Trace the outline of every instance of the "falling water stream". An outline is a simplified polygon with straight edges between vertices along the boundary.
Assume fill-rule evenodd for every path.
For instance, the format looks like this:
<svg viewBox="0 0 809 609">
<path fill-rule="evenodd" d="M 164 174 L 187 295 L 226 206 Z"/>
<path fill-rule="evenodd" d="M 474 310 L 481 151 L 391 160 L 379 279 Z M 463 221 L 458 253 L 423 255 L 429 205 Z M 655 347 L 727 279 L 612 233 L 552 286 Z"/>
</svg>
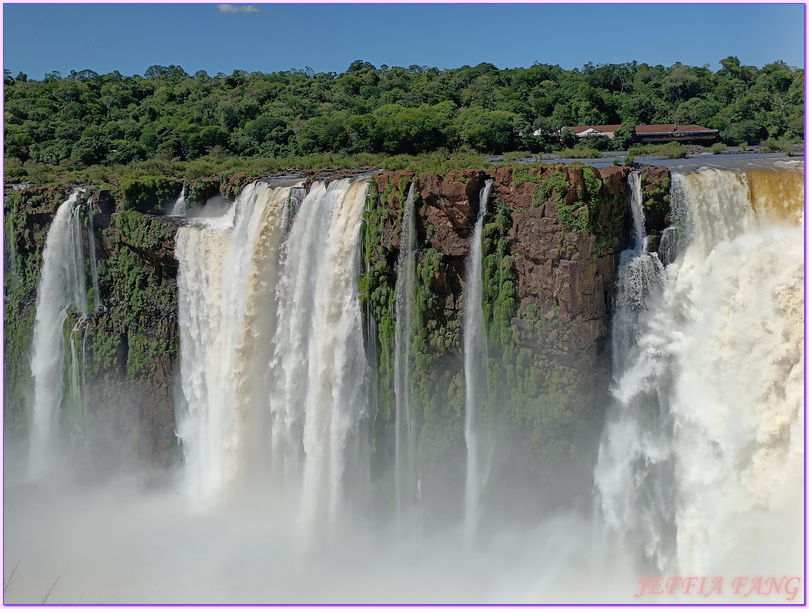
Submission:
<svg viewBox="0 0 809 609">
<path fill-rule="evenodd" d="M 396 323 L 394 353 L 394 388 L 396 403 L 395 440 L 395 474 L 397 517 L 401 522 L 402 512 L 412 507 L 416 486 L 415 480 L 414 447 L 414 431 L 410 408 L 410 353 L 412 341 L 412 308 L 415 267 L 415 246 L 416 242 L 414 212 L 414 201 L 415 183 L 411 182 L 402 216 L 396 288 Z"/>
<path fill-rule="evenodd" d="M 637 272 L 640 257 L 637 248 L 621 265 L 614 329 L 615 370 L 614 403 L 606 425 L 595 475 L 598 500 L 606 525 L 651 571 L 668 575 L 685 573 L 722 574 L 747 562 L 769 570 L 789 572 L 802 561 L 800 535 L 791 543 L 788 526 L 803 530 L 799 512 L 803 473 L 803 346 L 802 166 L 776 172 L 704 169 L 672 175 L 672 220 L 679 230 L 677 248 L 667 250 L 668 267 L 655 260 L 653 272 Z M 769 563 L 751 560 L 755 556 L 768 556 Z"/>
<path fill-rule="evenodd" d="M 488 179 L 480 193 L 480 205 L 467 260 L 467 273 L 466 310 L 464 320 L 464 373 L 466 384 L 465 419 L 464 429 L 467 451 L 465 505 L 465 527 L 467 544 L 474 539 L 480 517 L 479 510 L 480 497 L 487 478 L 492 447 L 480 423 L 480 411 L 488 396 L 488 356 L 487 339 L 482 305 L 483 289 L 483 228 L 492 181 Z"/>
<path fill-rule="evenodd" d="M 57 431 L 59 412 L 64 392 L 65 346 L 63 327 L 72 306 L 84 317 L 87 312 L 84 261 L 81 236 L 80 207 L 77 203 L 81 191 L 75 191 L 58 209 L 48 233 L 43 254 L 42 268 L 38 289 L 31 364 L 34 383 L 34 394 L 30 446 L 30 475 L 35 478 L 43 476 L 58 460 L 60 443 Z"/>
<path fill-rule="evenodd" d="M 213 501 L 252 464 L 268 460 L 277 485 L 292 503 L 300 501 L 302 520 L 309 524 L 334 521 L 344 504 L 357 499 L 367 484 L 367 456 L 361 448 L 366 406 L 366 360 L 363 346 L 358 293 L 360 224 L 365 203 L 365 184 L 341 179 L 328 185 L 316 183 L 298 209 L 288 233 L 284 232 L 291 201 L 290 189 L 250 184 L 224 216 L 197 220 L 178 232 L 180 310 L 183 393 L 186 406 L 178 420 L 178 436 L 184 441 L 189 489 L 204 504 Z"/>
<path fill-rule="evenodd" d="M 187 210 L 187 206 L 185 192 L 185 185 L 183 185 L 180 193 L 174 203 L 171 210 L 169 211 L 169 215 L 174 216 L 181 217 L 186 215 Z"/>
</svg>

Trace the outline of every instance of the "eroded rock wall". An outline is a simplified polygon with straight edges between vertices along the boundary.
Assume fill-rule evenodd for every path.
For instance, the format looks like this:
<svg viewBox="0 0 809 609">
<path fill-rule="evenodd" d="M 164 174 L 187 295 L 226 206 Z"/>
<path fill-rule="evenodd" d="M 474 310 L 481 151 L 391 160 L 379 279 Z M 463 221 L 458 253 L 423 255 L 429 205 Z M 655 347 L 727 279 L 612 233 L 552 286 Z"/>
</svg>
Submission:
<svg viewBox="0 0 809 609">
<path fill-rule="evenodd" d="M 90 226 L 88 214 L 92 209 L 101 309 L 94 311 L 90 294 L 90 314 L 82 321 L 74 310 L 68 314 L 64 335 L 66 355 L 72 340 L 77 355 L 83 412 L 60 418 L 66 445 L 90 468 L 126 467 L 138 464 L 165 465 L 178 455 L 174 429 L 173 394 L 177 365 L 178 342 L 176 277 L 177 265 L 173 255 L 176 220 L 123 210 L 122 200 L 116 200 L 109 191 L 97 191 L 81 198 L 87 201 L 82 216 L 85 253 L 90 249 Z M 4 316 L 4 433 L 26 435 L 34 399 L 30 355 L 42 255 L 47 235 L 57 207 L 68 197 L 67 189 L 32 189 L 9 194 L 5 199 L 5 220 L 15 228 L 6 235 L 14 239 L 15 264 L 9 260 L 11 248 L 7 240 Z M 77 398 L 66 391 L 65 401 Z M 90 256 L 85 256 L 85 261 L 89 274 Z M 7 271 L 15 266 L 17 278 Z"/>
<path fill-rule="evenodd" d="M 377 419 L 377 459 L 390 463 L 394 421 L 393 362 L 396 268 L 401 213 L 410 182 L 416 180 L 417 247 L 411 407 L 417 428 L 417 461 L 426 494 L 431 483 L 444 486 L 449 478 L 462 487 L 465 462 L 462 334 L 467 254 L 485 180 L 494 180 L 484 225 L 484 313 L 487 319 L 491 397 L 485 418 L 497 433 L 493 469 L 523 471 L 526 485 L 542 476 L 571 469 L 591 472 L 606 403 L 611 367 L 609 338 L 612 292 L 620 252 L 628 245 L 628 167 L 604 169 L 534 166 L 483 171 L 452 171 L 438 177 L 403 171 L 378 174 L 374 179 L 366 222 L 365 260 L 368 271 L 363 290 L 374 313 L 380 337 L 379 412 Z"/>
<path fill-rule="evenodd" d="M 524 471 L 527 483 L 568 467 L 591 472 L 610 379 L 609 331 L 613 285 L 620 251 L 628 245 L 628 167 L 603 169 L 557 166 L 521 166 L 430 175 L 406 171 L 376 173 L 372 179 L 363 232 L 363 272 L 360 288 L 364 309 L 375 321 L 378 347 L 378 409 L 374 429 L 374 472 L 382 480 L 393 463 L 395 407 L 393 384 L 396 272 L 402 211 L 411 181 L 416 183 L 417 268 L 414 289 L 411 392 L 417 435 L 417 462 L 425 493 L 448 478 L 462 487 L 465 464 L 463 355 L 462 347 L 466 260 L 485 180 L 493 180 L 484 230 L 484 304 L 490 355 L 490 394 L 484 417 L 498 433 L 493 467 Z M 157 212 L 180 184 L 145 179 L 114 191 L 94 191 L 92 204 L 102 310 L 91 314 L 70 337 L 79 349 L 89 416 L 88 429 L 101 449 L 118 451 L 124 459 L 163 465 L 180 456 L 174 432 L 174 393 L 177 389 L 179 341 L 174 237 L 179 220 L 140 212 Z M 64 189 L 19 191 L 5 198 L 6 221 L 11 223 L 19 278 L 6 283 L 5 394 L 5 431 L 24 433 L 32 397 L 29 355 L 41 252 L 53 213 L 68 194 Z M 245 183 L 244 176 L 235 174 L 227 179 L 202 179 L 186 183 L 186 194 L 199 199 L 226 193 L 232 200 Z"/>
</svg>

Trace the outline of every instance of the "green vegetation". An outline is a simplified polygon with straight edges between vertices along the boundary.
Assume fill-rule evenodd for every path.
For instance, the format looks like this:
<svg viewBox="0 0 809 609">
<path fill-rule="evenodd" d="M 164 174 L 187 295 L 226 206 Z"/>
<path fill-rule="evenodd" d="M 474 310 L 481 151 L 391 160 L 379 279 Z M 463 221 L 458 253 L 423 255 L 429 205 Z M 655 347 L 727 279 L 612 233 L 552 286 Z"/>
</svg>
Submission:
<svg viewBox="0 0 809 609">
<path fill-rule="evenodd" d="M 535 464 L 580 463 L 587 443 L 583 438 L 598 417 L 595 394 L 597 371 L 594 352 L 575 346 L 577 323 L 560 319 L 558 305 L 543 314 L 534 303 L 517 301 L 517 288 L 519 280 L 510 241 L 516 216 L 530 211 L 513 209 L 494 197 L 483 223 L 483 309 L 489 353 L 489 399 L 481 405 L 481 424 L 497 438 L 496 446 L 515 445 Z M 465 395 L 462 350 L 462 306 L 447 294 L 459 289 L 458 261 L 441 253 L 429 229 L 419 235 L 417 269 L 414 286 L 413 331 L 411 337 L 411 411 L 417 431 L 416 457 L 421 476 L 437 467 L 455 467 L 464 451 L 463 423 Z M 395 417 L 395 396 L 393 390 L 393 361 L 395 326 L 395 288 L 398 251 L 393 245 L 411 178 L 403 175 L 397 185 L 372 181 L 363 229 L 365 272 L 359 283 L 362 303 L 369 308 L 376 322 L 378 341 L 378 411 L 375 437 L 376 463 L 393 458 L 393 432 Z M 623 229 L 627 209 L 616 201 L 621 195 L 609 195 L 595 170 L 520 164 L 512 168 L 515 188 L 530 184 L 534 200 L 554 198 L 560 209 L 571 211 L 569 222 L 559 239 L 569 257 L 590 233 L 596 236 L 596 248 L 584 273 L 596 273 L 598 252 L 612 245 Z M 565 199 L 576 199 L 566 207 Z"/>
<path fill-rule="evenodd" d="M 573 148 L 567 148 L 557 152 L 557 155 L 563 158 L 577 159 L 592 158 L 599 158 L 602 156 L 600 151 L 584 146 L 577 146 Z"/>
<path fill-rule="evenodd" d="M 719 154 L 723 152 L 727 147 L 727 145 L 723 143 L 719 142 L 718 142 L 716 143 L 715 143 L 710 147 L 711 151 L 715 154 Z"/>
<path fill-rule="evenodd" d="M 584 234 L 589 231 L 589 210 L 586 206 L 582 193 L 578 193 L 576 200 L 569 204 L 565 202 L 565 195 L 571 186 L 562 168 L 557 168 L 548 179 L 541 181 L 534 189 L 532 193 L 532 203 L 535 208 L 550 199 L 553 195 L 559 217 L 564 229 L 569 232 L 576 232 Z M 594 174 L 590 171 L 591 175 L 594 179 Z"/>
<path fill-rule="evenodd" d="M 533 157 L 533 153 L 526 151 L 512 151 L 508 152 L 504 152 L 503 155 L 506 162 L 511 163 L 516 163 L 523 159 Z"/>
<path fill-rule="evenodd" d="M 183 182 L 192 181 L 189 194 L 193 201 L 205 200 L 211 193 L 204 184 L 217 183 L 213 190 L 219 191 L 219 183 L 226 184 L 235 176 L 240 175 L 247 180 L 278 172 L 375 167 L 393 171 L 406 169 L 438 174 L 453 169 L 484 168 L 492 167 L 488 155 L 464 150 L 452 152 L 442 149 L 419 155 L 357 154 L 327 153 L 281 158 L 252 157 L 247 159 L 224 155 L 208 156 L 189 161 L 153 159 L 108 167 L 99 166 L 67 170 L 63 167 L 28 161 L 21 165 L 16 158 L 7 159 L 6 176 L 15 175 L 15 181 L 29 182 L 33 185 L 59 185 L 92 184 L 116 190 L 122 195 L 121 188 L 127 185 L 131 200 L 127 205 L 129 209 L 147 208 L 157 200 L 162 200 L 162 204 L 177 197 Z"/>
<path fill-rule="evenodd" d="M 643 155 L 658 156 L 671 159 L 685 158 L 690 148 L 678 142 L 669 142 L 661 144 L 633 145 L 628 152 L 627 159 L 631 155 L 633 159 L 635 155 Z"/>
<path fill-rule="evenodd" d="M 532 456 L 536 463 L 576 462 L 579 456 L 580 435 L 592 417 L 593 365 L 592 354 L 585 356 L 586 362 L 578 362 L 574 356 L 571 341 L 574 324 L 557 320 L 558 306 L 551 319 L 542 314 L 536 304 L 517 303 L 516 290 L 518 279 L 508 239 L 515 214 L 524 214 L 525 210 L 511 210 L 498 200 L 484 220 L 483 299 L 484 317 L 486 321 L 489 353 L 489 402 L 483 405 L 482 421 L 503 445 L 519 445 Z M 586 193 L 581 193 L 595 215 L 600 209 L 601 182 L 592 171 L 585 178 Z M 539 181 L 540 185 L 553 183 L 552 192 L 561 191 L 568 185 L 562 170 L 555 170 L 548 181 Z"/>
<path fill-rule="evenodd" d="M 192 179 L 230 170 L 250 176 L 290 168 L 379 165 L 386 159 L 397 169 L 411 157 L 441 150 L 470 153 L 549 152 L 573 147 L 577 136 L 560 128 L 568 125 L 624 123 L 614 139 L 589 138 L 575 154 L 590 155 L 607 147 L 624 150 L 631 141 L 632 124 L 696 123 L 718 130 L 726 144 L 757 143 L 766 139 L 800 140 L 803 136 L 803 71 L 778 62 L 759 68 L 742 65 L 736 57 L 727 57 L 718 71 L 678 64 L 668 67 L 631 63 L 586 66 L 568 71 L 546 64 L 502 70 L 488 63 L 445 70 L 417 66 L 389 68 L 355 60 L 342 74 L 294 70 L 268 74 L 240 71 L 212 76 L 201 70 L 192 76 L 177 66 L 151 66 L 143 76 L 125 76 L 117 72 L 102 75 L 86 69 L 63 77 L 54 71 L 40 81 L 4 70 L 4 139 L 6 178 L 42 184 L 59 182 L 109 184 L 124 173 L 122 167 L 153 160 L 163 168 L 151 174 Z M 204 159 L 201 165 L 175 165 Z"/>
<path fill-rule="evenodd" d="M 96 319 L 97 331 L 90 333 L 87 345 L 88 375 L 108 377 L 115 380 L 124 369 L 128 378 L 133 379 L 154 374 L 160 357 L 176 360 L 178 345 L 173 332 L 165 320 L 176 315 L 177 303 L 176 284 L 161 266 L 143 255 L 147 252 L 152 256 L 159 255 L 163 244 L 168 245 L 163 253 L 167 257 L 172 257 L 175 226 L 131 211 L 122 211 L 116 215 L 110 228 L 102 231 L 100 238 L 114 241 L 115 246 L 108 257 L 100 260 L 98 270 L 100 291 L 105 297 L 107 311 Z"/>
<path fill-rule="evenodd" d="M 394 448 L 395 402 L 394 383 L 396 262 L 398 253 L 391 240 L 393 225 L 401 226 L 401 217 L 393 218 L 392 208 L 398 208 L 401 216 L 411 179 L 402 179 L 397 187 L 390 183 L 385 184 L 382 194 L 378 193 L 378 178 L 371 178 L 362 227 L 362 239 L 364 270 L 359 279 L 360 304 L 364 315 L 372 315 L 376 324 L 377 336 L 367 338 L 378 341 L 377 398 L 378 411 L 375 420 L 374 439 L 375 464 L 392 460 Z"/>
<path fill-rule="evenodd" d="M 658 179 L 650 180 L 647 171 L 641 174 L 641 183 L 643 191 L 643 203 L 647 213 L 668 213 L 670 206 L 670 192 L 671 180 L 669 174 Z"/>
<path fill-rule="evenodd" d="M 120 188 L 120 196 L 123 210 L 131 210 L 146 213 L 156 211 L 171 199 L 176 198 L 182 186 L 178 181 L 159 175 L 151 175 L 139 177 L 128 175 L 122 180 Z"/>
<path fill-rule="evenodd" d="M 780 139 L 769 139 L 761 144 L 763 151 L 783 151 L 789 156 L 795 148 L 803 145 L 803 142 L 799 140 L 795 140 L 787 138 Z"/>
</svg>

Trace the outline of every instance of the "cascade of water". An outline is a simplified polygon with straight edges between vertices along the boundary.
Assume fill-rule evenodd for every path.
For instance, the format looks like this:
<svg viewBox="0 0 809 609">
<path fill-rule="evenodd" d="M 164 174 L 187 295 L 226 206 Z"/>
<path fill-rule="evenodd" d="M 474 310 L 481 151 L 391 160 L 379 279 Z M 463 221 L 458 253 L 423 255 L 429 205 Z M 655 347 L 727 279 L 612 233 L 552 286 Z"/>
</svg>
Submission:
<svg viewBox="0 0 809 609">
<path fill-rule="evenodd" d="M 664 265 L 668 265 L 676 259 L 679 249 L 679 233 L 676 226 L 668 226 L 662 232 L 658 249 L 658 256 Z"/>
<path fill-rule="evenodd" d="M 244 478 L 250 462 L 271 462 L 273 470 L 284 470 L 289 487 L 302 490 L 303 522 L 334 520 L 342 500 L 346 480 L 352 479 L 352 497 L 367 483 L 368 458 L 360 428 L 367 416 L 366 389 L 367 370 L 357 289 L 359 273 L 359 236 L 367 184 L 341 180 L 328 185 L 316 183 L 299 208 L 288 234 L 283 233 L 292 212 L 290 188 L 272 189 L 262 182 L 248 186 L 225 216 L 195 220 L 178 231 L 176 253 L 180 266 L 178 277 L 181 337 L 181 372 L 184 403 L 178 410 L 177 426 L 186 457 L 187 484 L 202 504 L 218 496 L 223 486 Z"/>
<path fill-rule="evenodd" d="M 412 339 L 412 307 L 415 271 L 415 245 L 416 241 L 414 213 L 414 202 L 415 183 L 411 182 L 402 216 L 396 287 L 396 303 L 395 310 L 396 320 L 394 352 L 394 387 L 396 406 L 395 433 L 395 476 L 397 516 L 400 521 L 404 510 L 411 506 L 415 494 L 414 441 L 414 431 L 410 411 L 410 351 Z"/>
<path fill-rule="evenodd" d="M 630 206 L 633 225 L 632 238 L 632 250 L 641 251 L 646 240 L 645 221 L 645 216 L 643 208 L 642 187 L 641 172 L 635 171 L 630 174 L 628 182 L 630 189 Z"/>
<path fill-rule="evenodd" d="M 328 189 L 324 183 L 315 183 L 295 215 L 281 253 L 281 269 L 276 288 L 279 323 L 274 339 L 275 353 L 270 365 L 272 377 L 269 400 L 273 418 L 272 441 L 274 467 L 285 486 L 289 501 L 297 503 L 305 456 L 303 444 L 305 405 L 308 385 L 310 340 L 319 267 L 324 258 L 331 223 L 348 186 L 348 181 L 333 182 Z"/>
<path fill-rule="evenodd" d="M 83 251 L 81 247 L 81 229 L 76 212 L 80 191 L 76 191 L 59 207 L 47 235 L 37 296 L 31 365 L 34 382 L 34 399 L 30 446 L 30 474 L 34 477 L 40 477 L 53 465 L 59 452 L 56 430 L 59 410 L 64 392 L 64 349 L 63 328 L 71 305 L 86 315 L 86 294 L 83 289 L 84 285 Z"/>
<path fill-rule="evenodd" d="M 306 188 L 299 186 L 295 186 L 290 189 L 290 194 L 288 206 L 289 210 L 287 220 L 284 227 L 285 233 L 289 231 L 296 216 L 307 194 Z"/>
<path fill-rule="evenodd" d="M 485 440 L 486 435 L 479 423 L 480 407 L 488 399 L 488 353 L 485 323 L 482 306 L 483 288 L 482 266 L 483 250 L 483 227 L 492 180 L 487 180 L 480 194 L 480 206 L 467 260 L 466 299 L 464 322 L 464 373 L 466 385 L 465 421 L 464 433 L 467 449 L 467 470 L 465 496 L 465 528 L 467 541 L 471 542 L 475 535 L 479 519 L 479 503 L 487 475 L 486 461 L 490 459 L 491 448 Z"/>
<path fill-rule="evenodd" d="M 87 201 L 87 211 L 89 226 L 88 234 L 91 265 L 91 275 L 93 287 L 93 299 L 94 311 L 97 312 L 101 310 L 102 306 L 99 287 L 96 251 L 95 244 L 94 222 L 93 219 L 94 214 L 92 198 Z"/>
<path fill-rule="evenodd" d="M 672 219 L 684 229 L 676 259 L 666 267 L 659 289 L 647 294 L 634 346 L 622 351 L 623 362 L 616 366 L 615 402 L 604 431 L 595 477 L 600 506 L 606 525 L 640 553 L 644 562 L 663 573 L 723 573 L 739 561 L 768 555 L 767 570 L 790 572 L 802 565 L 802 545 L 789 527 L 802 527 L 801 492 L 803 477 L 803 262 L 799 204 L 783 204 L 784 193 L 773 194 L 766 206 L 751 195 L 764 190 L 754 174 L 702 168 L 699 172 L 672 175 Z M 791 209 L 786 225 L 773 222 L 772 215 L 759 210 Z M 802 175 L 788 196 L 797 201 L 803 198 Z"/>
<path fill-rule="evenodd" d="M 247 453 L 255 446 L 256 439 L 247 432 L 260 407 L 260 397 L 266 390 L 256 379 L 262 379 L 261 364 L 269 358 L 266 350 L 275 328 L 266 326 L 275 316 L 260 309 L 268 302 L 273 303 L 264 282 L 271 281 L 281 237 L 280 222 L 288 196 L 286 189 L 269 189 L 265 184 L 257 183 L 247 186 L 236 202 L 224 216 L 198 220 L 178 230 L 176 252 L 178 260 L 179 318 L 181 337 L 181 376 L 184 401 L 177 413 L 177 435 L 182 440 L 186 461 L 186 478 L 189 489 L 198 501 L 205 502 L 215 498 L 222 487 L 244 471 Z"/>
<path fill-rule="evenodd" d="M 645 219 L 640 172 L 632 172 L 628 181 L 630 189 L 630 206 L 633 228 L 631 249 L 621 252 L 615 296 L 615 311 L 613 317 L 613 368 L 615 376 L 619 375 L 630 351 L 637 342 L 640 318 L 645 311 L 650 294 L 659 286 L 663 267 L 657 255 L 646 251 L 647 237 L 645 230 Z"/>
<path fill-rule="evenodd" d="M 171 216 L 176 216 L 181 217 L 186 215 L 187 209 L 186 199 L 185 192 L 185 185 L 183 184 L 181 191 L 176 200 L 169 214 Z"/>
<path fill-rule="evenodd" d="M 344 481 L 351 477 L 357 485 L 367 483 L 368 456 L 351 449 L 359 445 L 360 426 L 367 415 L 367 364 L 362 338 L 362 324 L 357 287 L 359 274 L 360 230 L 368 183 L 339 180 L 328 185 L 316 183 L 301 205 L 286 241 L 277 291 L 279 320 L 271 371 L 274 378 L 269 400 L 273 415 L 273 459 L 283 464 L 285 483 L 293 498 L 302 479 L 302 522 L 308 527 L 317 523 L 333 522 L 347 497 Z"/>
</svg>

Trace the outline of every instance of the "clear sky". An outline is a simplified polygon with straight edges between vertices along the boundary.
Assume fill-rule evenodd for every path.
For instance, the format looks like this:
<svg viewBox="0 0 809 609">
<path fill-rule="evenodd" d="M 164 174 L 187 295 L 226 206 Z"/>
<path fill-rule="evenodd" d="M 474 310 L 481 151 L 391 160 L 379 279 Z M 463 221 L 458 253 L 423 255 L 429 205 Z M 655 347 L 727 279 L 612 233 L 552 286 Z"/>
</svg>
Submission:
<svg viewBox="0 0 809 609">
<path fill-rule="evenodd" d="M 593 64 L 632 61 L 669 66 L 676 62 L 719 69 L 719 60 L 733 54 L 744 64 L 759 66 L 781 59 L 791 66 L 804 67 L 804 4 L 506 4 L 253 4 L 3 4 L 4 67 L 40 80 L 46 72 L 90 69 L 103 74 L 116 69 L 126 75 L 143 74 L 150 65 L 181 65 L 190 75 L 199 70 L 229 74 L 235 69 L 267 72 L 310 67 L 316 72 L 343 72 L 356 59 L 392 66 L 428 65 L 444 69 L 489 62 L 500 68 L 528 67 L 535 62 L 557 64 L 567 69 Z"/>
</svg>

